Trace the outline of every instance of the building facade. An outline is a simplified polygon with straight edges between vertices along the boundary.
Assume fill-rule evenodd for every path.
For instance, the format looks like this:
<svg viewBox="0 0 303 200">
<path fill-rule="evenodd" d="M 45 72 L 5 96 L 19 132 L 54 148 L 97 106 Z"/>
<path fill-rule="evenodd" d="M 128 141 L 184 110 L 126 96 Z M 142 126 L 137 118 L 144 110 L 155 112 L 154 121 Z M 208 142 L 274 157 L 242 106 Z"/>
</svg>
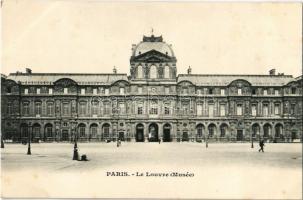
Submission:
<svg viewBox="0 0 303 200">
<path fill-rule="evenodd" d="M 114 141 L 118 138 L 125 141 L 150 142 L 161 140 L 165 142 L 178 141 L 191 141 L 202 142 L 206 140 L 217 141 L 249 141 L 263 138 L 269 141 L 279 142 L 302 141 L 302 76 L 295 78 L 289 75 L 277 74 L 272 70 L 269 75 L 227 75 L 205 74 L 192 74 L 190 67 L 187 74 L 177 74 L 176 59 L 172 46 L 163 41 L 162 36 L 158 37 L 152 35 L 148 37 L 144 36 L 140 43 L 132 46 L 132 54 L 130 58 L 130 75 L 117 73 L 116 69 L 110 74 L 40 73 L 32 73 L 30 69 L 25 73 L 19 72 L 1 76 L 1 126 L 2 136 L 4 140 L 18 141 L 27 140 L 30 133 L 32 141 L 71 141 L 76 138 L 81 141 Z"/>
</svg>

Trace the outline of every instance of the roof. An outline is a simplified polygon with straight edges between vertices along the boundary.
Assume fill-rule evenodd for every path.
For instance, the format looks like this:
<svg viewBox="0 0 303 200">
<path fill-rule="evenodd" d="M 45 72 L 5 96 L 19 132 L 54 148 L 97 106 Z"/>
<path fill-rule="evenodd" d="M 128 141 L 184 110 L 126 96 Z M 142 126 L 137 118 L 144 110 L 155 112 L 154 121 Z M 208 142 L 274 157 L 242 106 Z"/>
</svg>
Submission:
<svg viewBox="0 0 303 200">
<path fill-rule="evenodd" d="M 185 81 L 189 81 L 198 86 L 225 86 L 229 85 L 232 81 L 239 79 L 242 79 L 248 81 L 253 86 L 282 86 L 290 82 L 291 81 L 295 81 L 295 79 L 290 75 L 227 75 L 201 74 L 180 74 L 178 77 L 177 82 Z"/>
<path fill-rule="evenodd" d="M 150 37 L 143 36 L 143 41 L 141 42 L 133 49 L 132 56 L 137 56 L 144 53 L 148 52 L 152 50 L 155 50 L 160 52 L 171 57 L 174 57 L 174 53 L 170 45 L 163 41 L 162 36 L 158 37 L 154 37 L 153 35 Z"/>
<path fill-rule="evenodd" d="M 77 84 L 82 85 L 109 85 L 119 80 L 123 80 L 128 81 L 128 79 L 127 74 L 94 74 L 62 73 L 30 73 L 32 74 L 24 73 L 12 73 L 6 78 L 19 82 L 19 80 L 22 84 L 37 85 L 51 85 L 58 80 L 64 78 L 68 78 L 74 80 Z"/>
</svg>

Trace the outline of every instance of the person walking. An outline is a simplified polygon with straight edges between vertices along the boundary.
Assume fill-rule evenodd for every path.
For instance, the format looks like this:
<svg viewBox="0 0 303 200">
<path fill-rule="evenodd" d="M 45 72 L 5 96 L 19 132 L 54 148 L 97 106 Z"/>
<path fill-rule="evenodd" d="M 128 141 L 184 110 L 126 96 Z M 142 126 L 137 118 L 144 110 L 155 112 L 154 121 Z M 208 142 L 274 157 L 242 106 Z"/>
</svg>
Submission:
<svg viewBox="0 0 303 200">
<path fill-rule="evenodd" d="M 264 140 L 260 140 L 259 145 L 260 146 L 259 153 L 260 151 L 264 152 L 264 148 L 265 144 L 264 145 Z"/>
</svg>

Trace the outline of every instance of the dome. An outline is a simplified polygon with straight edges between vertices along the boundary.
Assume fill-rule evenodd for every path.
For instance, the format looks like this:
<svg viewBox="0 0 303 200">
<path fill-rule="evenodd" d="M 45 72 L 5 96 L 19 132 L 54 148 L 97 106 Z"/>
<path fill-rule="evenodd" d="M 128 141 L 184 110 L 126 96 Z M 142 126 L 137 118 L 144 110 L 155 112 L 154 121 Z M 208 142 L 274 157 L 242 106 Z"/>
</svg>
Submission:
<svg viewBox="0 0 303 200">
<path fill-rule="evenodd" d="M 162 36 L 156 37 L 153 35 L 150 37 L 143 36 L 143 41 L 138 44 L 133 50 L 133 56 L 137 56 L 141 54 L 145 53 L 152 50 L 155 50 L 171 57 L 174 57 L 174 53 L 170 45 L 164 42 L 163 41 Z"/>
</svg>

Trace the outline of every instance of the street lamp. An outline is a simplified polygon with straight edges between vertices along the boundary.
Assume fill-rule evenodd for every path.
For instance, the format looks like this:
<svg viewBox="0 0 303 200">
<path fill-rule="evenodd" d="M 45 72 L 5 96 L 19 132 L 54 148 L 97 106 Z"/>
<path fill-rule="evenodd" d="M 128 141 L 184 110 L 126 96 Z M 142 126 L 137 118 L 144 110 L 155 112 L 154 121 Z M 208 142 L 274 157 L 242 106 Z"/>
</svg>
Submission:
<svg viewBox="0 0 303 200">
<path fill-rule="evenodd" d="M 31 122 L 29 122 L 28 133 L 28 148 L 27 155 L 31 155 Z"/>
<path fill-rule="evenodd" d="M 76 128 L 76 121 L 73 128 L 74 136 L 74 147 L 73 156 L 73 160 L 79 160 L 79 157 L 77 143 L 77 132 L 75 126 Z"/>
<path fill-rule="evenodd" d="M 205 136 L 206 148 L 208 148 L 208 133 L 205 133 Z"/>
</svg>

